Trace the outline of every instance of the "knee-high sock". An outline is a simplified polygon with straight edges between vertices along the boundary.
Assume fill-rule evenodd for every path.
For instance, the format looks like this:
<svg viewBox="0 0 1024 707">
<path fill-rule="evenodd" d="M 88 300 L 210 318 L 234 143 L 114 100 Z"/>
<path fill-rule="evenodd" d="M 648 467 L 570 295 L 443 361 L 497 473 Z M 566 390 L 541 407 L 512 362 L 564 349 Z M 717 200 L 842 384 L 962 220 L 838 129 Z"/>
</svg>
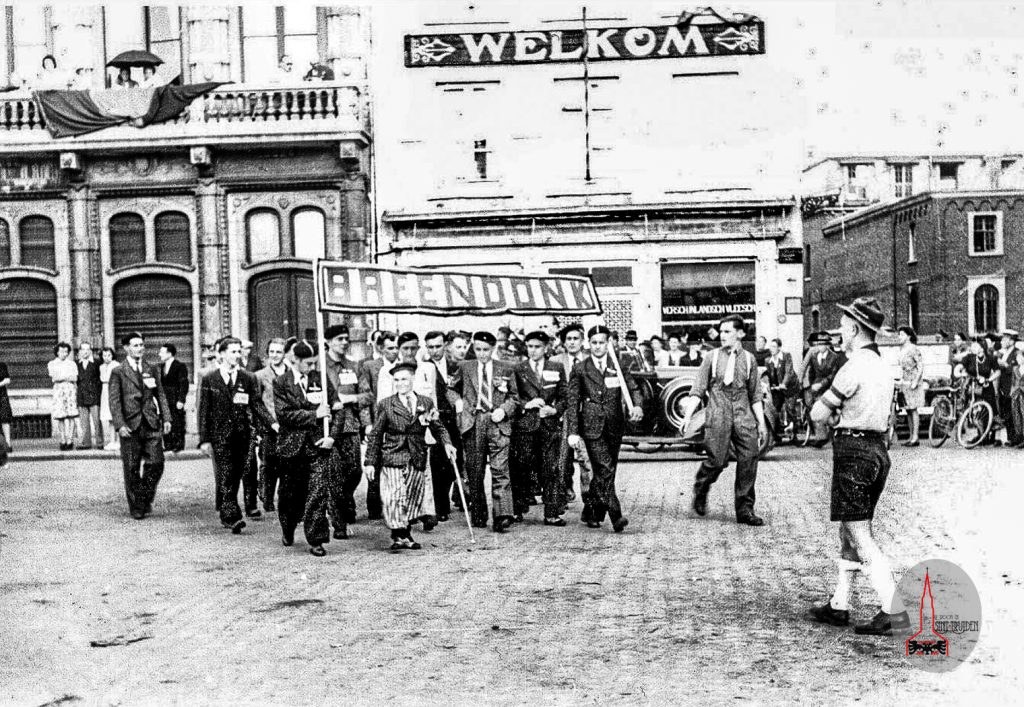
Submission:
<svg viewBox="0 0 1024 707">
<path fill-rule="evenodd" d="M 850 597 L 853 582 L 857 572 L 862 571 L 862 564 L 841 558 L 837 561 L 838 567 L 838 573 L 836 589 L 830 601 L 831 607 L 836 610 L 849 611 Z"/>
<path fill-rule="evenodd" d="M 882 611 L 890 614 L 901 612 L 905 610 L 901 600 L 896 594 L 896 588 L 891 567 L 888 559 L 881 550 L 876 548 L 867 560 L 864 567 L 873 588 L 879 597 Z"/>
</svg>

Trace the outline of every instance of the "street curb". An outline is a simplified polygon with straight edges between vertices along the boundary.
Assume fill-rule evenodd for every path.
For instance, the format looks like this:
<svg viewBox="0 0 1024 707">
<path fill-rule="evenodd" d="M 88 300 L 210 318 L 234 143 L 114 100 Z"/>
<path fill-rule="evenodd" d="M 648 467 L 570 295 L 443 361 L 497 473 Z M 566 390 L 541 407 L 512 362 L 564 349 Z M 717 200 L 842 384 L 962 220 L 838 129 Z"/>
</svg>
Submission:
<svg viewBox="0 0 1024 707">
<path fill-rule="evenodd" d="M 105 459 L 120 460 L 120 453 L 111 451 L 102 451 L 90 452 L 84 450 L 61 453 L 57 452 L 42 452 L 12 453 L 9 457 L 9 463 L 24 462 L 35 462 L 58 461 L 101 460 Z M 197 450 L 177 453 L 165 452 L 165 461 L 202 459 L 207 457 Z"/>
</svg>

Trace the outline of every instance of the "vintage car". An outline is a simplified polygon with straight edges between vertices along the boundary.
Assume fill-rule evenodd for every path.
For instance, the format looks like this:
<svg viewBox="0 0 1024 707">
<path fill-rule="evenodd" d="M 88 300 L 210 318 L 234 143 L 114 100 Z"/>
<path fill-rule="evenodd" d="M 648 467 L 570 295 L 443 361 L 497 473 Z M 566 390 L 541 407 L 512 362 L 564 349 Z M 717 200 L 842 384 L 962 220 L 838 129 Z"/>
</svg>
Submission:
<svg viewBox="0 0 1024 707">
<path fill-rule="evenodd" d="M 703 403 L 692 417 L 685 433 L 680 430 L 683 419 L 683 402 L 687 398 L 697 372 L 698 367 L 660 367 L 651 372 L 630 371 L 640 389 L 644 417 L 640 423 L 630 424 L 623 442 L 638 451 L 651 452 L 673 449 L 703 453 L 704 416 Z M 761 372 L 762 389 L 765 393 L 765 413 L 769 429 L 774 425 L 776 414 L 768 390 L 767 377 L 762 367 Z M 770 434 L 768 439 L 762 441 L 760 454 L 762 458 L 771 450 L 773 443 Z"/>
</svg>

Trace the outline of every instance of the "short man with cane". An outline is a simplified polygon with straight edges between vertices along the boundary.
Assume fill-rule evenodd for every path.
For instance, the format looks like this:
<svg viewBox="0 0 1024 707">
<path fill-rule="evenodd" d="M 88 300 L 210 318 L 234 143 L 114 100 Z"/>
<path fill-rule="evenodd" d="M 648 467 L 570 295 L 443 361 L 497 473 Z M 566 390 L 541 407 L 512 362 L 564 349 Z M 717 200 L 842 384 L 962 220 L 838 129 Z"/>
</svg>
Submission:
<svg viewBox="0 0 1024 707">
<path fill-rule="evenodd" d="M 737 523 L 761 527 L 765 522 L 754 513 L 755 489 L 759 449 L 759 436 L 766 437 L 768 433 L 763 408 L 763 398 L 758 367 L 754 355 L 743 349 L 741 341 L 746 331 L 746 322 L 738 315 L 729 315 L 720 321 L 718 329 L 721 346 L 707 355 L 702 362 L 686 403 L 682 430 L 686 430 L 691 416 L 702 398 L 708 396 L 704 440 L 707 456 L 698 469 L 694 486 L 693 510 L 702 517 L 707 512 L 707 494 L 727 464 L 731 442 L 736 456 L 735 508 Z"/>
<path fill-rule="evenodd" d="M 890 635 L 893 628 L 909 627 L 909 617 L 897 595 L 890 562 L 873 537 L 871 521 L 890 468 L 890 461 L 885 443 L 892 397 L 892 373 L 882 359 L 875 341 L 877 333 L 883 329 L 884 316 L 875 298 L 861 297 L 848 306 L 842 306 L 841 330 L 849 355 L 848 361 L 836 375 L 831 386 L 813 406 L 811 416 L 815 423 L 832 425 L 835 429 L 831 499 L 831 521 L 838 521 L 841 546 L 836 589 L 829 602 L 812 608 L 806 613 L 809 620 L 842 627 L 849 623 L 850 594 L 855 572 L 862 571 L 866 573 L 881 602 L 881 609 L 870 622 L 854 627 L 857 634 Z"/>
</svg>

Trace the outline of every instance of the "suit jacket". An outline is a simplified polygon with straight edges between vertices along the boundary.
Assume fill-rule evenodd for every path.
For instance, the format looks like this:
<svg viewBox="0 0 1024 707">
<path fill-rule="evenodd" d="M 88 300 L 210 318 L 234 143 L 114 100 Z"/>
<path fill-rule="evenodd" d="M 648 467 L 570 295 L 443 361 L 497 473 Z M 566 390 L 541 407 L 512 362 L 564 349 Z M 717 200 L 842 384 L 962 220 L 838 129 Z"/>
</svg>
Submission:
<svg viewBox="0 0 1024 707">
<path fill-rule="evenodd" d="M 840 363 L 838 356 L 829 348 L 825 353 L 824 362 L 818 363 L 818 352 L 812 350 L 808 352 L 803 362 L 802 381 L 803 388 L 810 388 L 811 384 L 820 383 L 819 393 L 828 389 L 831 385 Z"/>
<path fill-rule="evenodd" d="M 328 357 L 327 362 L 328 382 L 337 393 L 331 396 L 332 415 L 341 417 L 342 429 L 343 433 L 358 433 L 360 429 L 361 411 L 359 396 L 359 363 L 346 357 L 336 363 Z M 333 410 L 334 403 L 339 402 L 338 395 L 357 395 L 357 402 L 345 404 L 341 410 Z"/>
<path fill-rule="evenodd" d="M 439 419 L 424 425 L 420 422 L 420 416 L 428 413 L 436 407 L 429 398 L 413 393 L 416 397 L 416 417 L 412 414 L 396 394 L 385 398 L 377 405 L 373 429 L 367 439 L 366 465 L 380 468 L 384 466 L 402 468 L 408 464 L 419 471 L 426 468 L 428 456 L 428 446 L 424 437 L 428 428 L 441 444 L 448 445 L 452 443 L 449 434 Z"/>
<path fill-rule="evenodd" d="M 198 399 L 197 418 L 200 444 L 208 442 L 216 444 L 225 442 L 234 428 L 234 417 L 237 412 L 233 400 L 238 393 L 248 396 L 247 402 L 239 405 L 245 405 L 246 432 L 254 425 L 261 434 L 269 433 L 274 420 L 263 403 L 260 385 L 254 374 L 242 369 L 237 370 L 234 388 L 229 389 L 219 369 L 207 372 L 201 380 Z"/>
<path fill-rule="evenodd" d="M 289 370 L 274 380 L 275 409 L 279 426 L 277 445 L 278 456 L 285 458 L 292 458 L 304 453 L 311 456 L 318 450 L 314 443 L 323 437 L 323 422 L 316 417 L 317 404 L 309 401 L 299 385 L 295 383 L 293 371 Z M 332 438 L 337 439 L 342 435 L 343 417 L 339 415 L 332 415 L 329 432 Z M 308 375 L 308 393 L 322 393 L 319 371 L 315 371 Z M 327 400 L 336 399 L 332 384 L 328 379 Z"/>
<path fill-rule="evenodd" d="M 182 362 L 176 359 L 172 361 L 168 372 L 164 374 L 165 365 L 161 364 L 160 369 L 161 379 L 168 402 L 172 409 L 176 408 L 176 403 L 185 403 L 189 389 L 189 379 L 187 366 Z"/>
<path fill-rule="evenodd" d="M 442 375 L 439 367 L 435 361 L 429 361 L 436 368 L 436 399 L 442 423 L 447 427 L 454 428 L 457 423 L 457 417 L 455 411 L 455 404 L 458 399 L 458 394 L 450 388 L 448 383 Z M 458 362 L 446 356 L 446 370 L 449 381 L 458 366 Z"/>
<path fill-rule="evenodd" d="M 609 363 L 603 376 L 589 356 L 574 367 L 569 379 L 567 407 L 568 434 L 577 434 L 586 439 L 592 440 L 607 437 L 622 439 L 626 422 L 622 391 L 609 356 Z M 636 407 L 641 405 L 638 387 L 629 371 L 623 371 L 627 391 Z M 610 388 L 606 380 L 615 381 Z"/>
<path fill-rule="evenodd" d="M 502 408 L 505 412 L 505 419 L 497 425 L 502 433 L 510 436 L 512 420 L 518 407 L 518 393 L 513 366 L 503 361 L 492 360 L 491 397 L 493 408 Z M 475 427 L 477 406 L 480 400 L 480 392 L 478 388 L 478 368 L 481 362 L 474 360 L 461 362 L 452 375 L 450 385 L 463 401 L 463 410 L 459 417 L 459 430 L 464 434 Z"/>
<path fill-rule="evenodd" d="M 770 356 L 766 362 L 765 366 L 771 387 L 782 386 L 786 393 L 791 394 L 798 392 L 799 388 L 799 380 L 795 371 L 791 355 L 787 352 L 781 352 L 781 361 L 777 366 Z"/>
<path fill-rule="evenodd" d="M 370 359 L 362 361 L 358 370 L 358 391 L 359 399 L 358 403 L 360 422 L 363 427 L 373 424 L 377 403 L 377 384 L 380 371 L 385 362 L 384 358 Z"/>
<path fill-rule="evenodd" d="M 566 352 L 564 352 L 553 357 L 549 360 L 560 364 L 563 368 L 567 381 L 573 368 L 579 360 Z"/>
<path fill-rule="evenodd" d="M 84 362 L 80 360 L 75 362 L 78 370 L 76 400 L 78 407 L 91 407 L 99 404 L 102 388 L 99 371 L 99 363 L 94 360 Z"/>
<path fill-rule="evenodd" d="M 125 427 L 134 432 L 140 428 L 144 420 L 149 428 L 162 434 L 164 422 L 171 422 L 170 411 L 158 371 L 142 362 L 142 373 L 135 372 L 130 363 L 126 362 L 111 371 L 108 387 L 109 391 L 108 395 L 112 424 L 115 430 Z"/>
<path fill-rule="evenodd" d="M 274 388 L 273 384 L 278 375 L 269 364 L 255 373 L 261 389 L 261 395 L 264 405 L 267 409 L 272 419 L 276 422 L 276 414 L 274 406 Z M 285 364 L 285 372 L 289 372 L 289 367 Z"/>
<path fill-rule="evenodd" d="M 561 418 L 565 411 L 567 396 L 567 378 L 562 364 L 549 360 L 544 361 L 541 378 L 538 378 L 532 367 L 530 360 L 525 360 L 515 367 L 516 385 L 519 392 L 521 413 L 515 420 L 514 428 L 527 432 L 532 432 L 542 427 L 556 429 L 561 428 Z M 534 398 L 542 398 L 546 404 L 555 408 L 558 414 L 545 418 L 541 418 L 537 409 L 526 410 L 521 407 Z"/>
</svg>

